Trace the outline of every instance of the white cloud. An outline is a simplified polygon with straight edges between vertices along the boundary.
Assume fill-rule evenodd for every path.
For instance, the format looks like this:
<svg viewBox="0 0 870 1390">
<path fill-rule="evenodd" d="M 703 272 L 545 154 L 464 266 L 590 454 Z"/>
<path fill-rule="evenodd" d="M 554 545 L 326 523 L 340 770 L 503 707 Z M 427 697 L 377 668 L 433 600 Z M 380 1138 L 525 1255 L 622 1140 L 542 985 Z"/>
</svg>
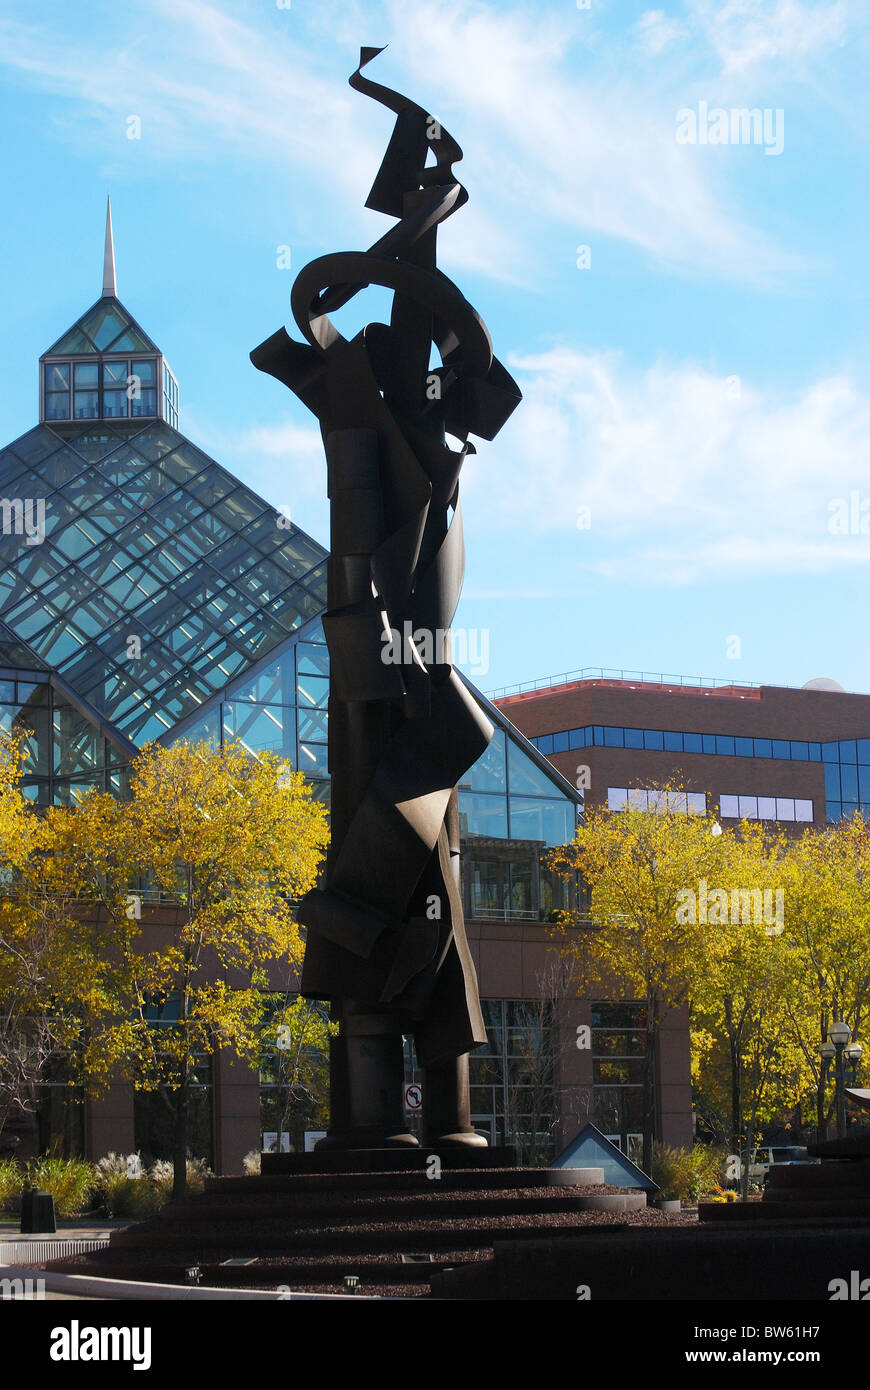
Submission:
<svg viewBox="0 0 870 1390">
<path fill-rule="evenodd" d="M 634 31 L 645 52 L 651 55 L 656 56 L 678 39 L 686 36 L 688 31 L 685 25 L 668 18 L 662 10 L 650 10 L 644 12 L 634 27 Z"/>
<path fill-rule="evenodd" d="M 691 0 L 690 10 L 695 21 L 719 57 L 724 73 L 738 75 L 760 64 L 788 66 L 790 77 L 799 77 L 810 60 L 815 62 L 828 50 L 842 46 L 846 39 L 847 9 L 842 0 L 829 4 L 803 3 L 799 0 L 727 0 L 724 5 L 709 0 Z"/>
<path fill-rule="evenodd" d="M 642 372 L 629 371 L 619 356 L 561 347 L 535 356 L 515 356 L 509 360 L 524 392 L 525 401 L 495 444 L 482 449 L 463 479 L 467 515 L 503 532 L 577 535 L 577 565 L 599 573 L 651 582 L 689 582 L 699 576 L 828 571 L 870 563 L 870 536 L 829 534 L 830 502 L 858 490 L 867 497 L 866 441 L 870 432 L 870 396 L 846 376 L 831 376 L 790 395 L 777 394 L 692 364 L 657 364 Z M 591 509 L 591 530 L 577 528 L 578 507 Z"/>
<path fill-rule="evenodd" d="M 68 110 L 55 122 L 58 136 L 72 142 L 96 141 L 105 158 L 126 152 L 126 115 L 140 115 L 143 132 L 136 151 L 144 163 L 191 160 L 213 162 L 239 155 L 322 177 L 327 191 L 341 190 L 356 212 L 364 184 L 383 154 L 378 137 L 359 120 L 358 98 L 331 74 L 320 76 L 295 28 L 278 35 L 254 28 L 204 0 L 145 0 L 136 8 L 141 30 L 135 39 L 123 43 L 109 25 L 77 35 L 64 35 L 52 18 L 44 25 L 0 20 L 0 61 L 39 87 L 80 103 L 90 121 L 71 120 Z"/>
<path fill-rule="evenodd" d="M 539 13 L 469 0 L 386 0 L 374 9 L 390 47 L 374 76 L 424 102 L 439 101 L 439 114 L 470 153 L 459 174 L 468 183 L 473 202 L 443 228 L 444 266 L 478 271 L 506 283 L 542 284 L 575 244 L 598 236 L 621 239 L 672 266 L 745 281 L 768 282 L 801 264 L 740 211 L 722 161 L 704 161 L 674 139 L 674 115 L 685 93 L 667 89 L 667 73 L 631 72 L 631 40 L 583 48 L 586 16 L 563 6 Z M 141 160 L 214 162 L 241 157 L 267 163 L 299 181 L 299 216 L 336 202 L 351 236 L 360 237 L 373 226 L 360 207 L 382 155 L 390 117 L 344 85 L 356 43 L 371 30 L 371 18 L 327 4 L 307 21 L 301 11 L 248 11 L 248 22 L 206 0 L 140 0 L 136 38 L 125 39 L 123 29 L 63 30 L 55 14 L 43 25 L 0 21 L 0 61 L 31 83 L 76 102 L 85 119 L 62 113 L 57 135 L 76 144 L 96 140 L 103 157 L 129 177 L 124 120 L 129 113 L 142 116 Z M 647 36 L 663 47 L 675 26 L 661 11 L 648 11 Z"/>
<path fill-rule="evenodd" d="M 551 226 L 563 228 L 566 247 L 598 235 L 625 240 L 669 264 L 749 281 L 763 281 L 798 266 L 798 258 L 780 249 L 738 212 L 725 184 L 721 164 L 701 160 L 675 140 L 675 113 L 684 100 L 653 87 L 638 73 L 614 71 L 612 63 L 576 62 L 575 35 L 561 10 L 542 13 L 486 7 L 463 0 L 421 0 L 409 15 L 403 0 L 388 0 L 395 33 L 385 71 L 406 70 L 405 84 L 414 93 L 438 93 L 439 115 L 471 153 L 460 173 L 503 231 L 510 229 L 516 264 L 510 267 L 512 278 L 539 279 L 542 247 L 556 244 Z"/>
</svg>

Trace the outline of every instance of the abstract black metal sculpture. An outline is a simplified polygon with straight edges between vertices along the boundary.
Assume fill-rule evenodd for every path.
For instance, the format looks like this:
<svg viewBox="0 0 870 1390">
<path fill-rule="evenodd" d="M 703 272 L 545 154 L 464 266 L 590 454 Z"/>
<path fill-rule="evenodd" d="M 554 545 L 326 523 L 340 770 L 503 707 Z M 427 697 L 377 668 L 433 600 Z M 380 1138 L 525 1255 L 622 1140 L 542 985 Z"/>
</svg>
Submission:
<svg viewBox="0 0 870 1390">
<path fill-rule="evenodd" d="M 307 932 L 302 988 L 306 995 L 329 1000 L 340 1026 L 331 1054 L 331 1122 L 326 1147 L 375 1148 L 418 1143 L 406 1130 L 402 1098 L 403 1034 L 413 1034 L 422 1069 L 427 1142 L 444 1146 L 483 1145 L 471 1126 L 468 1093 L 468 1050 L 486 1041 L 474 970 L 465 933 L 459 878 L 459 823 L 456 784 L 487 747 L 493 728 L 452 667 L 449 631 L 461 590 L 465 558 L 457 481 L 474 434 L 492 440 L 521 398 L 515 382 L 494 357 L 486 327 L 455 285 L 436 268 L 436 228 L 468 199 L 451 166 L 463 157 L 459 146 L 422 107 L 361 75 L 380 49 L 364 48 L 350 85 L 397 113 L 392 137 L 366 206 L 399 219 L 368 251 L 325 255 L 305 266 L 292 286 L 292 312 L 306 342 L 296 343 L 282 328 L 251 354 L 254 365 L 286 384 L 319 419 L 326 452 L 332 533 L 324 632 L 330 653 L 329 746 L 333 826 L 325 886 L 306 895 L 299 913 Z M 348 341 L 328 317 L 370 284 L 393 291 L 390 324 L 371 323 Z M 441 365 L 429 366 L 433 343 Z"/>
</svg>

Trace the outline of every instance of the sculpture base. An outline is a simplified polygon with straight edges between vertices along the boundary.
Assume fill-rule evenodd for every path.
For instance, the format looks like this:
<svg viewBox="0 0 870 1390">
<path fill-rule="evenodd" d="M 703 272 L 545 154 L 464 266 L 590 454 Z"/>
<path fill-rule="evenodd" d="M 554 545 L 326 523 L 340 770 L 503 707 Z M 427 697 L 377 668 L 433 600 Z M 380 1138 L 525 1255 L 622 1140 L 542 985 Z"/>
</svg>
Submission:
<svg viewBox="0 0 870 1390">
<path fill-rule="evenodd" d="M 305 1173 L 426 1172 L 432 1158 L 437 1156 L 443 1169 L 506 1169 L 516 1167 L 515 1149 L 508 1147 L 433 1146 L 428 1148 L 424 1145 L 416 1148 L 324 1149 L 318 1147 L 313 1153 L 298 1153 L 262 1154 L 261 1171 L 263 1176 L 280 1176 Z"/>
<path fill-rule="evenodd" d="M 315 1147 L 315 1152 L 348 1152 L 378 1150 L 403 1150 L 418 1149 L 419 1141 L 413 1133 L 403 1131 L 385 1135 L 381 1131 L 329 1132 Z"/>
</svg>

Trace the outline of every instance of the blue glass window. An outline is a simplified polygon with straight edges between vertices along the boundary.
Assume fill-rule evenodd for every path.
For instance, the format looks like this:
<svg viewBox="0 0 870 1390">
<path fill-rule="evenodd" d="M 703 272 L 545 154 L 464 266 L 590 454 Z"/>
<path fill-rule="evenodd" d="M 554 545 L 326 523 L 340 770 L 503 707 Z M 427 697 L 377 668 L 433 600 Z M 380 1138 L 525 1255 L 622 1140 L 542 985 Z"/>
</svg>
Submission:
<svg viewBox="0 0 870 1390">
<path fill-rule="evenodd" d="M 328 775 L 327 745 L 323 744 L 299 744 L 299 770 L 307 776 L 317 775 L 322 776 Z"/>
<path fill-rule="evenodd" d="M 785 740 L 773 740 L 773 757 L 776 759 L 789 759 L 791 750 L 789 741 Z"/>
<path fill-rule="evenodd" d="M 810 742 L 808 745 L 808 749 L 809 761 L 818 762 L 821 760 L 821 745 L 816 742 Z"/>
<path fill-rule="evenodd" d="M 735 755 L 740 756 L 750 757 L 754 756 L 753 739 L 746 737 L 735 737 Z"/>
<path fill-rule="evenodd" d="M 553 794 L 553 783 L 550 775 L 542 769 L 511 739 L 508 743 L 509 771 L 510 792 L 514 795 L 548 796 Z"/>
<path fill-rule="evenodd" d="M 553 747 L 555 754 L 569 750 L 569 736 L 567 732 L 560 732 L 553 735 Z"/>
<path fill-rule="evenodd" d="M 840 773 L 843 803 L 851 802 L 858 803 L 858 789 L 857 766 L 847 763 L 840 763 Z"/>
<path fill-rule="evenodd" d="M 734 736 L 716 735 L 716 753 L 720 755 L 734 755 L 735 749 Z"/>
<path fill-rule="evenodd" d="M 125 390 L 104 390 L 103 397 L 103 417 L 111 419 L 126 418 L 128 413 L 128 399 Z"/>
<path fill-rule="evenodd" d="M 683 752 L 683 737 L 682 733 L 665 731 L 664 736 L 664 747 L 666 751 Z"/>
<path fill-rule="evenodd" d="M 846 741 L 841 741 L 839 745 L 841 762 L 846 762 L 857 763 L 857 749 L 855 740 L 848 740 Z"/>
<path fill-rule="evenodd" d="M 74 401 L 73 410 L 75 419 L 99 418 L 99 394 L 97 390 L 90 391 L 76 390 L 74 394 Z"/>
<path fill-rule="evenodd" d="M 661 731 L 649 730 L 644 730 L 644 747 L 648 750 L 663 750 L 663 734 Z"/>
<path fill-rule="evenodd" d="M 99 382 L 98 365 L 95 361 L 85 363 L 76 363 L 74 369 L 74 382 L 76 390 L 89 389 L 97 389 Z"/>
<path fill-rule="evenodd" d="M 604 745 L 607 747 L 624 747 L 624 742 L 623 729 L 619 727 L 608 726 L 603 729 L 604 735 Z"/>
<path fill-rule="evenodd" d="M 826 805 L 826 818 L 828 822 L 835 822 L 842 818 L 842 804 L 838 801 L 829 801 Z"/>
<path fill-rule="evenodd" d="M 702 746 L 704 754 L 716 754 L 716 738 L 714 735 L 704 734 L 702 737 Z"/>
<path fill-rule="evenodd" d="M 490 838 L 507 839 L 507 806 L 505 797 L 497 795 L 474 794 L 460 790 L 458 800 L 460 832 L 463 837 L 483 836 Z M 300 759 L 302 770 L 306 770 Z"/>
<path fill-rule="evenodd" d="M 46 364 L 44 370 L 44 388 L 45 418 L 49 420 L 68 419 L 70 407 L 70 364 Z"/>
<path fill-rule="evenodd" d="M 702 735 L 695 733 L 683 733 L 683 747 L 685 752 L 696 753 L 702 753 L 703 749 Z"/>
<path fill-rule="evenodd" d="M 841 800 L 840 787 L 840 772 L 839 765 L 829 763 L 824 765 L 825 787 L 826 798 L 830 800 Z"/>
<path fill-rule="evenodd" d="M 772 758 L 772 744 L 770 739 L 754 738 L 754 755 L 758 758 Z"/>
<path fill-rule="evenodd" d="M 586 732 L 585 728 L 574 728 L 569 733 L 569 748 L 573 750 L 585 747 L 586 739 Z"/>
<path fill-rule="evenodd" d="M 808 743 L 800 741 L 791 741 L 790 748 L 791 758 L 795 760 L 808 760 L 809 755 L 808 750 Z"/>
<path fill-rule="evenodd" d="M 297 680 L 297 703 L 302 707 L 313 706 L 324 707 L 328 704 L 329 688 L 329 680 L 325 677 L 317 677 L 305 674 L 300 674 Z"/>
<path fill-rule="evenodd" d="M 297 661 L 297 675 L 316 675 L 329 676 L 329 664 L 328 651 L 324 644 L 301 643 L 296 647 Z"/>
<path fill-rule="evenodd" d="M 859 763 L 870 765 L 870 739 L 858 739 L 856 742 L 858 759 Z"/>
<path fill-rule="evenodd" d="M 870 801 L 870 766 L 864 765 L 859 765 L 858 769 L 859 789 L 859 795 L 862 803 Z"/>
<path fill-rule="evenodd" d="M 593 738 L 595 746 L 603 746 L 603 726 L 594 726 L 593 731 Z"/>
<path fill-rule="evenodd" d="M 511 796 L 510 800 L 511 838 L 516 839 L 542 841 L 551 847 L 567 843 L 573 839 L 575 827 L 573 805 L 566 800 L 518 797 Z"/>
<path fill-rule="evenodd" d="M 134 360 L 131 365 L 131 374 L 138 377 L 141 386 L 156 386 L 156 359 L 145 359 L 143 360 Z"/>
<path fill-rule="evenodd" d="M 473 769 L 474 776 L 482 780 L 479 788 L 473 783 L 474 789 L 487 790 L 497 790 L 499 785 L 498 777 L 504 778 L 504 752 L 499 746 L 500 742 L 497 731 L 486 752 Z M 327 741 L 327 711 L 323 709 L 305 709 L 299 708 L 297 712 L 298 736 L 301 741 Z M 484 780 L 490 784 L 484 786 Z"/>
<path fill-rule="evenodd" d="M 542 736 L 534 741 L 535 745 L 543 755 L 547 755 L 553 752 L 554 739 L 552 734 Z"/>
<path fill-rule="evenodd" d="M 839 762 L 839 745 L 835 742 L 830 743 L 824 743 L 821 745 L 822 753 L 822 760 L 825 762 Z"/>
<path fill-rule="evenodd" d="M 631 728 L 626 728 L 624 731 L 625 747 L 629 748 L 642 749 L 644 745 L 643 732 L 641 729 Z"/>
<path fill-rule="evenodd" d="M 130 401 L 131 413 L 134 418 L 142 418 L 156 416 L 157 412 L 156 399 L 156 391 L 152 389 L 147 389 L 143 387 L 140 391 L 138 398 L 134 396 Z"/>
</svg>

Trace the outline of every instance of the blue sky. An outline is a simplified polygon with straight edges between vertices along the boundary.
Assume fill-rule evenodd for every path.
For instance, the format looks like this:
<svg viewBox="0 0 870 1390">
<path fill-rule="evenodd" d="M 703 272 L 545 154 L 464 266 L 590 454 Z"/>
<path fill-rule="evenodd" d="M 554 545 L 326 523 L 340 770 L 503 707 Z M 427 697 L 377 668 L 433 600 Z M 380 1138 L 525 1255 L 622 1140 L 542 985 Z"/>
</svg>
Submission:
<svg viewBox="0 0 870 1390">
<path fill-rule="evenodd" d="M 362 208 L 391 130 L 390 114 L 346 86 L 362 44 L 390 46 L 368 71 L 428 107 L 462 144 L 469 203 L 440 233 L 441 264 L 487 320 L 497 353 L 518 379 L 526 399 L 493 444 L 482 443 L 462 475 L 468 564 L 458 626 L 488 631 L 489 671 L 472 672 L 483 690 L 594 665 L 798 685 L 821 674 L 870 692 L 866 607 L 870 536 L 860 534 L 861 503 L 870 497 L 870 329 L 868 325 L 868 9 L 857 0 L 691 0 L 659 10 L 621 0 L 537 4 L 328 0 L 155 0 L 51 6 L 0 2 L 0 105 L 5 248 L 0 264 L 0 438 L 8 442 L 36 422 L 38 355 L 100 294 L 105 194 L 112 193 L 119 296 L 166 353 L 181 383 L 181 429 L 324 543 L 328 537 L 323 462 L 315 422 L 290 394 L 249 365 L 248 351 L 288 319 L 293 274 L 315 254 L 370 245 L 389 221 Z M 677 112 L 757 107 L 781 123 L 782 152 L 767 154 L 763 143 L 680 143 Z M 832 531 L 838 500 L 854 496 L 855 535 Z M 359 309 L 359 323 L 384 311 L 375 293 Z M 278 269 L 278 247 L 289 245 L 293 269 Z M 141 139 L 127 138 L 132 115 L 141 121 Z"/>
</svg>

